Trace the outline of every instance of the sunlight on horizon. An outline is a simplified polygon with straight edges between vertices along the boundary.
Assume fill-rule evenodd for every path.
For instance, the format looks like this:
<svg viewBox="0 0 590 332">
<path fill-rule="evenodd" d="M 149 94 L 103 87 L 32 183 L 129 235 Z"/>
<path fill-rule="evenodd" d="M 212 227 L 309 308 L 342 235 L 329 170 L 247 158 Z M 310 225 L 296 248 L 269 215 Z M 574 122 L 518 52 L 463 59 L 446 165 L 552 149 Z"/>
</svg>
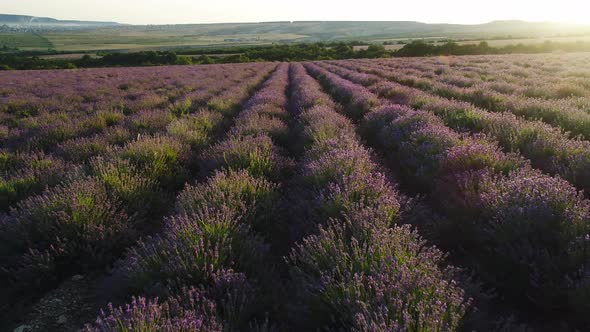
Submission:
<svg viewBox="0 0 590 332">
<path fill-rule="evenodd" d="M 583 0 L 539 1 L 528 0 L 524 1 L 504 0 L 480 2 L 461 0 L 437 1 L 417 1 L 399 4 L 383 0 L 368 0 L 360 2 L 354 6 L 342 6 L 340 1 L 322 1 L 302 0 L 295 2 L 284 3 L 268 0 L 254 0 L 247 2 L 236 0 L 219 0 L 203 4 L 190 0 L 129 0 L 124 2 L 112 0 L 94 1 L 56 0 L 49 2 L 42 0 L 26 0 L 22 1 L 8 1 L 0 6 L 0 13 L 51 17 L 61 19 L 116 21 L 121 23 L 138 24 L 167 24 L 276 21 L 403 21 L 418 21 L 428 23 L 449 23 L 472 24 L 500 20 L 550 21 L 566 23 L 589 24 L 588 11 L 590 4 Z"/>
</svg>

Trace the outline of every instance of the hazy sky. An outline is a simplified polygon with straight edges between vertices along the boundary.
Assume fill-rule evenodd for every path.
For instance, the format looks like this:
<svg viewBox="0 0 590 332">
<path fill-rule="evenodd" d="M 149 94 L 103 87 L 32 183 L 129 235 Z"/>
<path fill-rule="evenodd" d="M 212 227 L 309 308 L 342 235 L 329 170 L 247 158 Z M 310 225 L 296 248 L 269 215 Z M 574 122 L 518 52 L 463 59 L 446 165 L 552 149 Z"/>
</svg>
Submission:
<svg viewBox="0 0 590 332">
<path fill-rule="evenodd" d="M 590 23 L 590 0 L 491 0 L 485 1 L 471 0 L 421 0 L 405 1 L 383 0 L 366 0 L 342 1 L 302 0 L 279 1 L 273 0 L 208 0 L 204 1 L 192 0 L 24 0 L 0 0 L 0 13 L 55 17 L 59 19 L 104 20 L 135 24 L 159 24 L 274 21 L 305 20 L 360 20 L 375 21 L 412 20 L 433 23 L 482 23 L 494 20 L 515 19 L 534 21 L 554 21 L 584 23 Z"/>
</svg>

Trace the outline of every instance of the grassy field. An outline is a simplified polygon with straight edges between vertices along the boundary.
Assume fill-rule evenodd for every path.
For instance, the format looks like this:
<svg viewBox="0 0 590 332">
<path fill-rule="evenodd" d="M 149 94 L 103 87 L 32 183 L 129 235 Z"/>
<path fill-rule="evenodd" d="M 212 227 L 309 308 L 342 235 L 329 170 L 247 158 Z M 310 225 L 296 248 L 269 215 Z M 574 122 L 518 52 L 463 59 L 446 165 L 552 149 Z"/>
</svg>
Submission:
<svg viewBox="0 0 590 332">
<path fill-rule="evenodd" d="M 25 50 L 48 49 L 55 46 L 45 37 L 35 33 L 27 32 L 25 33 L 0 33 L 0 47 L 5 46 L 11 48 L 17 48 Z"/>
<path fill-rule="evenodd" d="M 196 33 L 187 29 L 151 29 L 147 27 L 143 29 L 103 29 L 91 31 L 86 31 L 62 33 L 47 33 L 43 35 L 54 45 L 55 50 L 62 51 L 105 50 L 135 50 L 180 47 L 221 46 L 250 45 L 258 45 L 281 41 L 295 41 L 306 37 L 302 35 L 286 33 L 256 34 L 217 34 L 213 35 Z"/>
</svg>

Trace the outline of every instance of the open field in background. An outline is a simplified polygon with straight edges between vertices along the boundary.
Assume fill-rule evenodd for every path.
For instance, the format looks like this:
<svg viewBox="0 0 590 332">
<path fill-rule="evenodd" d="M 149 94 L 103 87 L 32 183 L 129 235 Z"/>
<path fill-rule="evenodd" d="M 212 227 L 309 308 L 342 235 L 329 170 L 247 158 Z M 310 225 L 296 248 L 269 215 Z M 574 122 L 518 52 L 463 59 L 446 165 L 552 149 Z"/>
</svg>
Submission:
<svg viewBox="0 0 590 332">
<path fill-rule="evenodd" d="M 0 45 L 27 50 L 42 50 L 53 49 L 66 52 L 107 50 L 125 50 L 132 51 L 164 49 L 214 47 L 251 46 L 266 45 L 274 43 L 292 43 L 305 41 L 308 36 L 295 34 L 284 34 L 272 33 L 258 35 L 254 34 L 202 35 L 195 34 L 191 35 L 182 35 L 177 31 L 161 31 L 157 32 L 143 31 L 136 31 L 126 32 L 97 30 L 93 31 L 58 32 L 37 34 L 27 33 L 0 33 Z M 488 39 L 461 41 L 457 41 L 458 45 L 475 44 L 485 40 L 491 47 L 500 47 L 519 44 L 530 45 L 541 44 L 547 41 L 558 42 L 575 42 L 579 41 L 586 42 L 590 41 L 590 36 L 566 36 L 560 37 L 521 38 L 509 39 Z M 392 42 L 413 40 L 406 38 L 398 39 L 384 39 L 368 40 L 372 42 L 381 43 L 385 41 Z M 397 50 L 404 46 L 403 44 L 385 45 L 387 50 Z M 444 43 L 434 41 L 438 39 L 446 39 L 446 37 L 437 38 L 425 36 L 425 40 L 433 40 L 435 45 L 440 45 Z M 366 45 L 354 46 L 355 50 L 368 49 Z"/>
<path fill-rule="evenodd" d="M 41 26 L 37 30 L 38 36 L 28 32 L 3 32 L 0 36 L 0 44 L 5 42 L 8 47 L 16 47 L 28 50 L 34 49 L 45 50 L 50 47 L 56 50 L 69 52 L 95 50 L 138 50 L 187 47 L 263 45 L 273 43 L 318 42 L 349 41 L 355 40 L 372 43 L 381 43 L 385 41 L 420 39 L 488 40 L 495 45 L 505 45 L 513 35 L 515 43 L 537 43 L 539 38 L 555 38 L 560 41 L 578 40 L 576 37 L 556 38 L 560 36 L 586 36 L 581 39 L 587 39 L 590 32 L 590 28 L 586 26 L 575 26 L 563 24 L 522 22 L 523 21 L 498 21 L 476 25 L 428 24 L 416 22 L 279 22 L 167 25 L 132 26 L 128 25 L 103 26 L 61 30 L 44 30 Z M 492 40 L 505 37 L 506 41 Z M 515 39 L 525 37 L 530 39 Z"/>
<path fill-rule="evenodd" d="M 492 39 L 470 40 L 463 41 L 461 40 L 456 41 L 457 44 L 462 45 L 478 44 L 479 42 L 484 41 L 488 43 L 492 47 L 504 47 L 504 46 L 521 44 L 526 45 L 535 45 L 544 43 L 548 41 L 552 42 L 561 43 L 584 42 L 590 42 L 590 36 L 565 36 L 563 37 L 550 37 L 528 38 L 502 39 Z M 405 44 L 394 44 L 392 45 L 384 45 L 385 48 L 389 50 L 397 50 L 403 47 Z M 436 39 L 446 39 L 444 38 L 423 38 L 426 40 L 433 41 L 433 45 L 443 45 L 447 41 L 436 41 Z M 359 45 L 354 47 L 355 50 L 367 49 L 369 45 Z M 379 40 L 374 42 L 392 42 L 394 43 L 399 40 L 393 39 L 395 40 Z M 401 39 L 401 41 L 409 41 L 406 39 Z"/>
<path fill-rule="evenodd" d="M 581 331 L 590 329 L 590 97 L 590 53 L 376 59 L 304 62 L 0 72 L 0 261 L 0 296 L 0 329 L 11 330 L 26 323 L 35 331 L 77 331 L 87 323 L 86 331 L 116 331 L 118 326 L 150 326 L 154 329 L 222 331 L 254 328 L 287 331 L 320 330 L 501 331 Z"/>
<path fill-rule="evenodd" d="M 295 41 L 305 36 L 289 34 L 276 34 L 254 35 L 247 34 L 241 35 L 218 35 L 214 36 L 200 35 L 182 35 L 182 31 L 132 31 L 128 32 L 122 31 L 99 31 L 60 33 L 47 33 L 43 35 L 54 45 L 56 50 L 61 51 L 109 50 L 136 50 L 166 48 L 183 47 L 224 46 L 262 45 L 280 41 Z"/>
<path fill-rule="evenodd" d="M 4 33 L 0 33 L 0 45 L 4 46 L 4 45 L 10 48 L 18 48 L 24 50 L 45 50 L 49 49 L 54 48 L 54 45 L 44 37 L 38 34 L 29 32 L 17 33 L 8 32 Z"/>
</svg>

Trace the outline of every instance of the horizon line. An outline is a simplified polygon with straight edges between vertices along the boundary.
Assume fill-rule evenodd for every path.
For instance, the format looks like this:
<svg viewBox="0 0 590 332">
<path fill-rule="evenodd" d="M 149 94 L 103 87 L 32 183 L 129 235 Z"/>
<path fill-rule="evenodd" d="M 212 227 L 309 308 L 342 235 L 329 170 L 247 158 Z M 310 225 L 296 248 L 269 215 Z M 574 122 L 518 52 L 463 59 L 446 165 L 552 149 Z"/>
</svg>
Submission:
<svg viewBox="0 0 590 332">
<path fill-rule="evenodd" d="M 59 18 L 48 16 L 41 16 L 24 14 L 0 13 L 0 15 L 27 16 L 37 18 L 43 18 L 54 19 L 60 21 L 96 22 L 101 23 L 115 23 L 120 25 L 135 26 L 156 26 L 179 25 L 202 25 L 225 24 L 251 24 L 288 23 L 339 22 L 377 23 L 409 22 L 414 23 L 428 24 L 461 25 L 482 25 L 497 22 L 513 22 L 536 23 L 573 25 L 584 26 L 590 26 L 590 23 L 569 22 L 548 20 L 536 21 L 531 21 L 517 18 L 509 19 L 499 19 L 477 23 L 460 23 L 438 22 L 428 22 L 413 20 L 281 20 L 259 21 L 244 21 L 208 22 L 176 23 L 129 23 L 107 20 L 96 19 L 95 20 Z"/>
</svg>

